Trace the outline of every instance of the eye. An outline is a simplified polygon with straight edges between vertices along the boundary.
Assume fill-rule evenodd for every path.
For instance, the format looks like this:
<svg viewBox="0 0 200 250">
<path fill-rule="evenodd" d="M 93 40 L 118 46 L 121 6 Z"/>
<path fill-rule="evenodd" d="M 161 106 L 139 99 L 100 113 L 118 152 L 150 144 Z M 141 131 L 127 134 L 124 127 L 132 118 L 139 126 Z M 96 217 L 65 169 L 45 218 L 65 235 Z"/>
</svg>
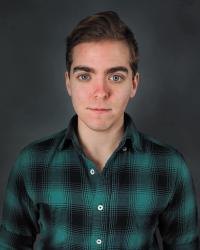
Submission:
<svg viewBox="0 0 200 250">
<path fill-rule="evenodd" d="M 89 75 L 85 74 L 81 74 L 80 76 L 79 74 L 77 78 L 82 81 L 88 81 L 90 79 Z"/>
<path fill-rule="evenodd" d="M 109 78 L 115 82 L 119 82 L 125 79 L 123 78 L 125 77 L 118 75 L 113 75 Z"/>
</svg>

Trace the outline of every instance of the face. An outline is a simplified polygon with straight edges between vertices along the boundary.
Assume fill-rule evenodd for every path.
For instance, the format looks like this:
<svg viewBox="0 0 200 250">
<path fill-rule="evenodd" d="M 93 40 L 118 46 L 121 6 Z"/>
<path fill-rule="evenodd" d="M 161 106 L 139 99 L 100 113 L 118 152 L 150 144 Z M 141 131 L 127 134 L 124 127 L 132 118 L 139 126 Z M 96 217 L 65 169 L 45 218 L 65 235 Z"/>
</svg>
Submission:
<svg viewBox="0 0 200 250">
<path fill-rule="evenodd" d="M 79 128 L 84 127 L 91 130 L 102 132 L 117 128 L 121 124 L 123 123 L 124 113 L 125 110 L 130 98 L 134 97 L 136 92 L 139 79 L 138 73 L 133 77 L 132 71 L 129 62 L 130 55 L 127 45 L 121 41 L 101 41 L 99 42 L 88 42 L 79 44 L 73 48 L 72 63 L 70 72 L 65 72 L 66 85 L 68 93 L 71 97 L 74 109 L 78 116 L 78 124 Z"/>
</svg>

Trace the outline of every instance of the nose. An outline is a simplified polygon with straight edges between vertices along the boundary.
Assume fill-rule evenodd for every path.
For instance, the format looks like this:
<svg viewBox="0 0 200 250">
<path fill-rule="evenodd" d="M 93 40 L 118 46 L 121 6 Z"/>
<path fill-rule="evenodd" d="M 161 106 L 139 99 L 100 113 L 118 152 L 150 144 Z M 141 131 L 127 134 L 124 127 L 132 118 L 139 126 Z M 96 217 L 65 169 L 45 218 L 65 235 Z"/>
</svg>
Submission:
<svg viewBox="0 0 200 250">
<path fill-rule="evenodd" d="M 98 98 L 101 99 L 105 99 L 109 97 L 110 95 L 110 90 L 106 82 L 102 81 L 100 82 L 99 82 L 95 84 L 94 93 L 94 97 L 98 99 Z"/>
</svg>

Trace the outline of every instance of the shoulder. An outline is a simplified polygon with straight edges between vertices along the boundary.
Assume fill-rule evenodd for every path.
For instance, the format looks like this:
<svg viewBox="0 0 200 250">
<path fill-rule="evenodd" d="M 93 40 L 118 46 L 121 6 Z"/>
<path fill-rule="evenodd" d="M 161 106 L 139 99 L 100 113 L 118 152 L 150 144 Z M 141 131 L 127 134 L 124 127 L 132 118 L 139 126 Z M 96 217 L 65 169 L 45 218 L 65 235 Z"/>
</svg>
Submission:
<svg viewBox="0 0 200 250">
<path fill-rule="evenodd" d="M 142 146 L 143 152 L 163 156 L 169 156 L 181 158 L 183 157 L 181 152 L 176 148 L 173 146 L 163 142 L 149 135 L 139 132 L 141 144 Z"/>
<path fill-rule="evenodd" d="M 15 169 L 21 169 L 21 170 L 25 167 L 29 167 L 37 164 L 41 164 L 42 165 L 48 162 L 51 158 L 53 156 L 64 137 L 66 132 L 66 128 L 50 135 L 43 137 L 33 141 L 26 145 L 20 150 L 15 162 Z"/>
<path fill-rule="evenodd" d="M 52 134 L 41 138 L 33 141 L 26 145 L 22 150 L 23 151 L 30 151 L 43 152 L 47 152 L 56 149 L 59 144 L 62 140 L 65 135 L 66 131 L 66 127 L 65 129 L 58 131 Z"/>
<path fill-rule="evenodd" d="M 159 140 L 149 135 L 145 134 L 141 132 L 139 132 L 141 142 L 142 146 L 144 152 L 148 152 L 154 154 L 178 154 L 176 153 L 180 154 L 178 150 L 174 147 Z"/>
<path fill-rule="evenodd" d="M 164 143 L 153 137 L 140 132 L 139 132 L 144 155 L 149 155 L 149 156 L 152 160 L 152 161 L 156 162 L 156 165 L 159 166 L 164 169 L 167 170 L 167 169 L 174 173 L 178 174 L 180 173 L 185 174 L 189 174 L 188 169 L 185 158 L 181 152 L 178 149 L 171 145 Z"/>
</svg>

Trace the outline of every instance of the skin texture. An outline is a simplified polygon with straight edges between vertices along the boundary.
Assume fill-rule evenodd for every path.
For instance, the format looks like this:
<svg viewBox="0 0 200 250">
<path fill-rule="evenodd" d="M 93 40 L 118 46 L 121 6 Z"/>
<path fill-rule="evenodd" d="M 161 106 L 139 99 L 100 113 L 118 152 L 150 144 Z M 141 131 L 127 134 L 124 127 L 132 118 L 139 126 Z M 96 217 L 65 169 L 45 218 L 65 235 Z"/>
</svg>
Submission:
<svg viewBox="0 0 200 250">
<path fill-rule="evenodd" d="M 79 136 L 84 147 L 88 154 L 93 155 L 100 153 L 102 158 L 107 152 L 112 152 L 119 142 L 123 133 L 124 112 L 130 99 L 134 97 L 136 93 L 139 80 L 139 74 L 137 73 L 134 77 L 130 66 L 129 60 L 130 56 L 128 47 L 123 41 L 101 41 L 99 42 L 89 42 L 79 44 L 73 48 L 73 60 L 70 72 L 65 72 L 66 86 L 68 93 L 71 97 L 74 109 L 78 116 L 78 130 Z M 123 68 L 116 71 L 115 67 L 119 67 Z M 102 149 L 102 145 L 104 145 L 104 149 Z"/>
</svg>

